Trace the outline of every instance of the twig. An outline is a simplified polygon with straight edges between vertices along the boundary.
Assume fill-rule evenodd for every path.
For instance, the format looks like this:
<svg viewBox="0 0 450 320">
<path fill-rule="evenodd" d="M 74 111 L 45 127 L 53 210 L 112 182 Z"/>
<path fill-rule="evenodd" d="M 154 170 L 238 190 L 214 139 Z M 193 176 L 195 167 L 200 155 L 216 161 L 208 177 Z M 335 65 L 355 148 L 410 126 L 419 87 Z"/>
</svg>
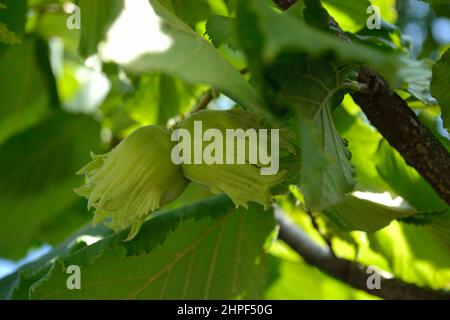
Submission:
<svg viewBox="0 0 450 320">
<path fill-rule="evenodd" d="M 370 121 L 390 144 L 394 148 L 401 154 L 407 164 L 415 168 L 445 202 L 450 205 L 450 155 L 441 143 L 425 125 L 421 123 L 417 116 L 409 107 L 406 102 L 395 93 L 391 91 L 383 79 L 373 71 L 366 67 L 362 67 L 359 73 L 358 82 L 365 85 L 365 90 L 355 92 L 351 95 Z M 348 42 L 352 42 L 334 19 L 330 17 L 330 24 L 334 30 L 338 32 L 339 37 Z M 282 8 L 286 9 L 286 1 L 278 0 L 272 0 Z M 289 6 L 296 2 L 289 0 Z"/>
<path fill-rule="evenodd" d="M 213 89 L 209 89 L 200 100 L 196 106 L 193 109 L 191 113 L 193 113 L 206 109 L 209 104 L 213 99 L 215 97 L 215 93 Z M 245 67 L 239 71 L 241 75 L 245 75 L 249 71 L 248 68 Z"/>
<path fill-rule="evenodd" d="M 331 254 L 335 255 L 335 254 L 332 247 L 331 237 L 328 235 L 323 233 L 317 222 L 316 218 L 310 210 L 306 211 L 306 212 L 310 219 L 313 227 L 319 234 L 323 239 L 327 245 L 329 249 Z"/>
<path fill-rule="evenodd" d="M 355 101 L 362 109 L 370 121 L 390 144 L 393 147 L 400 153 L 405 160 L 407 164 L 415 168 L 421 175 L 434 189 L 440 197 L 450 204 L 450 155 L 441 143 L 425 125 L 421 123 L 417 116 L 397 94 L 391 91 L 380 77 L 372 71 L 367 68 L 362 68 L 359 74 L 359 81 L 367 84 L 369 90 L 362 92 L 356 92 L 351 95 Z"/>
<path fill-rule="evenodd" d="M 333 277 L 342 281 L 350 285 L 355 288 L 385 299 L 400 299 L 409 300 L 413 299 L 440 300 L 450 300 L 450 293 L 443 290 L 434 290 L 407 283 L 398 279 L 392 278 L 387 278 L 377 272 L 377 276 L 380 280 L 380 284 L 379 289 L 369 289 L 368 285 L 368 278 L 374 273 L 367 273 L 367 267 L 356 262 L 337 257 L 332 254 L 329 249 L 320 246 L 310 239 L 306 233 L 302 230 L 289 218 L 278 209 L 276 209 L 275 214 L 276 219 L 280 227 L 279 232 L 279 238 L 285 242 L 301 256 L 309 264 L 314 266 Z"/>
<path fill-rule="evenodd" d="M 214 94 L 212 89 L 209 89 L 200 100 L 193 110 L 192 109 L 192 113 L 193 113 L 206 109 L 209 104 L 213 99 L 214 98 Z"/>
</svg>

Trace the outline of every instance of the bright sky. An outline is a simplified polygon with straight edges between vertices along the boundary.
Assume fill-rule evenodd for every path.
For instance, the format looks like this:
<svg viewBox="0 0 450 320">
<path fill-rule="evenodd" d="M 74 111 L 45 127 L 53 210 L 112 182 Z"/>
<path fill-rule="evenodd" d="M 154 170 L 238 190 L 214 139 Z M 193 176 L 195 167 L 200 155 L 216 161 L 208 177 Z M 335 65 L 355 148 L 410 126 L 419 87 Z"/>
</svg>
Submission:
<svg viewBox="0 0 450 320">
<path fill-rule="evenodd" d="M 51 246 L 47 245 L 42 245 L 40 248 L 31 250 L 29 252 L 24 258 L 18 261 L 12 261 L 4 259 L 0 259 L 0 278 L 1 278 L 13 272 L 19 267 L 29 262 L 37 259 L 43 255 L 49 252 L 52 248 Z"/>
</svg>

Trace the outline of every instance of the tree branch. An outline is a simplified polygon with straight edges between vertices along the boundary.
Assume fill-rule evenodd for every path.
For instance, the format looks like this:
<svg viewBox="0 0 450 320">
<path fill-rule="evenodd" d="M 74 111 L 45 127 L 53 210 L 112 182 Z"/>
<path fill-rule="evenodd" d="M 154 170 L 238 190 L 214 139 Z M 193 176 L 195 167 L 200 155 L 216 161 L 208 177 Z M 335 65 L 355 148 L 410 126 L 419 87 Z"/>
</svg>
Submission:
<svg viewBox="0 0 450 320">
<path fill-rule="evenodd" d="M 297 0 L 296 0 L 273 0 L 273 1 L 280 9 L 285 10 L 290 9 L 288 8 L 297 2 Z"/>
<path fill-rule="evenodd" d="M 450 300 L 450 293 L 445 291 L 436 291 L 429 289 L 420 287 L 413 284 L 406 283 L 398 279 L 384 277 L 378 273 L 380 281 L 380 289 L 369 289 L 367 285 L 367 280 L 374 273 L 368 273 L 367 268 L 359 263 L 337 257 L 332 254 L 328 248 L 323 248 L 310 239 L 306 233 L 278 209 L 275 209 L 275 216 L 280 227 L 279 234 L 279 238 L 285 242 L 300 255 L 307 263 L 316 267 L 327 274 L 348 284 L 355 288 L 385 299 L 398 299 L 411 300 L 415 299 L 438 300 Z"/>
<path fill-rule="evenodd" d="M 450 205 L 450 155 L 441 143 L 425 125 L 421 123 L 417 116 L 397 94 L 391 91 L 383 79 L 373 71 L 364 66 L 359 73 L 358 82 L 367 85 L 367 90 L 351 94 L 355 101 L 360 107 L 372 124 L 395 149 L 402 155 L 407 164 L 415 168 L 445 202 Z M 345 41 L 352 42 L 342 30 L 334 19 L 330 16 L 330 26 L 338 32 L 339 37 Z M 281 9 L 286 9 L 296 1 L 273 0 Z"/>
<path fill-rule="evenodd" d="M 442 144 L 424 124 L 422 124 L 416 115 L 400 97 L 395 93 L 390 91 L 388 87 L 380 77 L 368 68 L 364 67 L 359 72 L 358 82 L 367 84 L 368 90 L 360 92 L 356 92 L 351 95 L 355 101 L 362 109 L 370 121 L 390 144 L 393 147 L 402 155 L 407 164 L 415 168 L 422 176 L 445 201 L 450 205 L 450 155 Z"/>
<path fill-rule="evenodd" d="M 215 94 L 213 89 L 209 89 L 200 100 L 191 113 L 193 113 L 206 109 L 211 101 L 213 100 Z M 244 68 L 239 71 L 241 75 L 245 75 L 248 71 L 248 69 L 246 68 Z"/>
<path fill-rule="evenodd" d="M 426 126 L 422 124 L 415 114 L 397 94 L 391 91 L 383 79 L 366 67 L 362 67 L 359 73 L 358 81 L 368 87 L 362 91 L 353 93 L 352 96 L 371 122 L 386 139 L 404 158 L 408 164 L 416 169 L 445 201 L 450 205 L 450 155 L 439 141 Z M 366 267 L 358 263 L 337 257 L 328 250 L 316 244 L 293 222 L 278 210 L 276 210 L 276 218 L 280 227 L 279 238 L 285 242 L 299 254 L 303 257 L 305 261 L 334 277 L 356 288 L 385 299 L 441 299 L 450 300 L 450 293 L 446 291 L 435 291 L 404 282 L 398 279 L 386 278 L 379 274 L 381 285 L 379 290 L 375 289 L 370 290 L 367 285 L 368 274 Z M 331 16 L 329 25 L 338 32 L 338 36 L 345 41 L 351 41 Z M 272 0 L 283 10 L 288 9 L 297 0 Z"/>
<path fill-rule="evenodd" d="M 193 110 L 192 113 L 193 113 L 206 109 L 209 104 L 213 99 L 214 98 L 214 94 L 212 89 L 209 89 L 200 100 Z"/>
</svg>

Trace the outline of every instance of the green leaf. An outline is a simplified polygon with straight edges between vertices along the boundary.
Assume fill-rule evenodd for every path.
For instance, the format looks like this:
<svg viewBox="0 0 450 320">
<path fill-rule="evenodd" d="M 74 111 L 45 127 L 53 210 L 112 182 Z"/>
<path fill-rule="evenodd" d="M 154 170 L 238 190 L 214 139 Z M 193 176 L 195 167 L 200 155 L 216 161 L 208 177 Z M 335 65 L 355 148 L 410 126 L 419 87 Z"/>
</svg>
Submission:
<svg viewBox="0 0 450 320">
<path fill-rule="evenodd" d="M 382 228 L 390 224 L 393 220 L 406 217 L 417 214 L 417 211 L 410 209 L 391 207 L 357 197 L 353 195 L 346 195 L 345 200 L 344 201 L 325 210 L 324 214 L 344 231 L 351 231 L 356 230 L 368 232 L 373 232 Z"/>
<path fill-rule="evenodd" d="M 229 12 L 232 13 L 230 12 L 234 12 L 236 11 L 237 3 L 238 0 L 223 0 L 228 8 Z"/>
<path fill-rule="evenodd" d="M 12 32 L 9 30 L 8 29 L 6 25 L 2 23 L 0 23 L 0 43 L 12 45 L 10 44 L 16 44 L 20 43 L 20 39 Z"/>
<path fill-rule="evenodd" d="M 39 16 L 39 23 L 35 27 L 33 31 L 48 42 L 57 37 L 64 43 L 64 52 L 69 52 L 74 54 L 68 60 L 72 59 L 81 64 L 79 57 L 76 53 L 79 49 L 80 43 L 81 29 L 69 29 L 66 25 L 69 18 L 68 14 L 62 10 L 59 12 L 55 12 L 43 14 Z M 37 2 L 36 6 L 45 5 Z M 29 4 L 29 6 L 33 6 L 33 4 Z M 54 73 L 57 73 L 56 68 Z"/>
<path fill-rule="evenodd" d="M 211 9 L 209 4 L 207 0 L 197 0 L 193 1 L 179 0 L 159 0 L 165 7 L 173 13 L 179 18 L 191 27 L 195 28 L 196 23 L 200 21 L 205 20 L 211 15 Z"/>
<path fill-rule="evenodd" d="M 17 271 L 6 277 L 0 280 L 0 300 L 13 299 L 28 299 L 30 286 L 41 279 L 50 269 L 53 264 L 55 259 L 66 256 L 79 250 L 96 240 L 105 238 L 114 232 L 103 224 L 100 224 L 93 228 L 90 223 L 78 229 L 82 221 L 90 220 L 91 215 L 87 213 L 85 201 L 80 200 L 72 207 L 65 210 L 64 214 L 58 217 L 42 227 L 42 232 L 38 239 L 46 243 L 55 243 L 55 248 L 37 260 L 20 267 Z M 177 199 L 166 207 L 166 210 L 171 210 L 203 200 L 213 195 L 202 187 L 196 184 L 190 184 L 180 198 Z M 74 230 L 79 229 L 69 237 L 67 234 L 69 229 Z M 67 223 L 71 226 L 67 229 Z"/>
<path fill-rule="evenodd" d="M 332 51 L 336 56 L 345 61 L 354 62 L 362 62 L 368 64 L 378 71 L 394 86 L 398 85 L 397 72 L 397 60 L 396 56 L 361 44 L 345 42 L 334 35 L 307 25 L 303 23 L 291 15 L 286 13 L 282 14 L 276 12 L 270 8 L 264 0 L 248 0 L 250 1 L 240 2 L 240 7 L 237 17 L 239 23 L 240 15 L 243 14 L 242 24 L 247 24 L 247 36 L 244 40 L 250 40 L 253 36 L 254 38 L 261 37 L 262 47 L 261 59 L 264 64 L 269 64 L 273 62 L 277 56 L 286 51 L 293 52 L 305 52 L 315 56 Z M 248 20 L 249 12 L 253 13 L 253 20 Z M 252 59 L 256 57 L 246 52 L 248 59 Z M 241 39 L 240 44 L 244 46 L 243 38 L 240 34 Z M 243 32 L 241 27 L 239 27 L 239 32 Z"/>
<path fill-rule="evenodd" d="M 11 31 L 16 32 L 20 34 L 24 33 L 25 29 L 25 25 L 27 17 L 27 0 L 1 0 L 0 4 L 3 6 L 0 9 L 0 21 L 6 24 Z"/>
<path fill-rule="evenodd" d="M 3 54 L 7 47 L 6 45 L 17 44 L 21 42 L 21 38 L 25 30 L 25 26 L 27 19 L 27 0 L 2 0 L 0 3 L 0 55 Z"/>
<path fill-rule="evenodd" d="M 379 7 L 381 12 L 380 13 L 380 14 L 382 18 L 382 22 L 386 22 L 392 24 L 396 23 L 398 14 L 396 10 L 396 1 L 394 0 L 370 0 L 371 4 Z"/>
<path fill-rule="evenodd" d="M 332 115 L 337 129 L 341 136 L 349 142 L 348 148 L 352 155 L 351 161 L 355 168 L 357 184 L 356 189 L 358 190 L 378 193 L 383 192 L 389 189 L 387 185 L 377 172 L 373 158 L 381 140 L 382 136 L 370 126 L 366 121 L 362 120 L 364 116 L 359 108 L 352 99 L 350 95 L 346 95 L 341 107 L 336 108 Z"/>
<path fill-rule="evenodd" d="M 267 288 L 264 298 L 271 300 L 283 299 L 292 300 L 343 300 L 347 299 L 351 300 L 360 299 L 374 299 L 375 297 L 367 294 L 362 291 L 354 289 L 348 285 L 332 277 L 303 261 L 292 261 L 271 255 L 270 259 L 272 272 L 275 279 Z"/>
<path fill-rule="evenodd" d="M 349 31 L 354 32 L 366 26 L 366 22 L 370 15 L 366 13 L 367 9 L 371 4 L 369 0 L 359 0 L 355 1 L 339 0 L 324 0 L 323 4 L 330 14 L 338 23 L 341 28 L 345 31 Z"/>
<path fill-rule="evenodd" d="M 245 54 L 247 58 L 247 63 L 252 75 L 252 78 L 256 85 L 259 85 L 258 81 L 261 81 L 261 73 L 263 66 L 262 60 L 264 41 L 264 36 L 263 32 L 259 27 L 259 18 L 256 12 L 252 11 L 249 2 L 239 1 L 241 2 L 237 2 L 237 15 L 235 23 L 235 36 L 238 41 L 239 47 Z"/>
<path fill-rule="evenodd" d="M 214 46 L 218 48 L 223 44 L 227 44 L 231 49 L 236 50 L 238 47 L 236 41 L 234 37 L 234 32 L 233 27 L 234 19 L 228 17 L 217 15 L 212 15 L 208 20 L 206 24 L 206 33 Z"/>
<path fill-rule="evenodd" d="M 140 233 L 133 241 L 125 242 L 126 233 L 122 232 L 106 237 L 92 245 L 84 247 L 65 257 L 58 259 L 48 273 L 32 285 L 30 291 L 32 299 L 109 299 L 163 299 L 227 299 L 239 297 L 250 298 L 260 298 L 265 282 L 267 269 L 264 259 L 260 259 L 264 243 L 274 227 L 274 220 L 271 212 L 263 212 L 262 207 L 254 205 L 248 210 L 234 208 L 231 202 L 224 196 L 218 196 L 171 212 L 158 214 L 149 219 L 143 226 Z M 82 290 L 68 290 L 66 286 L 67 274 L 64 269 L 69 265 L 79 265 L 81 269 L 81 282 Z"/>
<path fill-rule="evenodd" d="M 371 248 L 385 257 L 389 263 L 391 271 L 399 278 L 405 281 L 415 283 L 422 286 L 428 286 L 434 288 L 450 288 L 450 252 L 447 246 L 434 235 L 430 232 L 427 226 L 417 226 L 393 221 L 388 227 L 373 234 L 368 234 Z M 445 229 L 447 239 L 448 239 L 449 229 Z"/>
<path fill-rule="evenodd" d="M 103 40 L 108 29 L 111 23 L 117 16 L 123 8 L 123 0 L 111 0 L 107 1 L 101 0 L 79 0 L 80 13 L 81 19 L 81 34 L 79 46 L 79 52 L 83 57 L 87 57 L 97 52 L 97 45 Z"/>
<path fill-rule="evenodd" d="M 418 226 L 422 226 L 437 241 L 442 243 L 447 249 L 450 254 L 450 210 L 444 210 L 446 211 L 428 213 L 418 214 L 402 219 L 399 221 Z"/>
<path fill-rule="evenodd" d="M 24 254 L 31 244 L 40 238 L 44 238 L 40 232 L 42 228 L 56 219 L 77 202 L 78 198 L 72 190 L 83 182 L 73 174 L 88 161 L 90 151 L 98 146 L 100 130 L 98 124 L 89 117 L 76 115 L 69 115 L 59 111 L 38 125 L 27 130 L 6 141 L 0 148 L 0 202 L 0 256 L 17 258 Z M 73 225 L 62 223 L 58 228 L 67 232 L 72 231 Z"/>
<path fill-rule="evenodd" d="M 303 55 L 296 55 L 281 59 L 265 71 L 265 78 L 275 92 L 275 99 L 280 105 L 290 107 L 296 118 L 301 142 L 302 160 L 300 187 L 304 195 L 307 206 L 312 210 L 319 211 L 343 200 L 346 193 L 352 191 L 355 183 L 353 167 L 350 162 L 350 154 L 346 148 L 345 143 L 337 132 L 331 114 L 331 108 L 339 104 L 342 97 L 340 93 L 342 80 L 350 66 L 339 66 L 327 58 L 313 59 Z"/>
<path fill-rule="evenodd" d="M 124 98 L 124 107 L 126 112 L 138 123 L 143 125 L 152 124 L 158 124 L 165 127 L 168 123 L 169 119 L 182 115 L 191 109 L 196 104 L 196 100 L 200 94 L 201 87 L 184 82 L 168 75 L 156 73 L 143 76 L 139 78 L 134 94 Z"/>
<path fill-rule="evenodd" d="M 330 16 L 327 11 L 322 5 L 321 0 L 305 0 L 304 2 L 305 8 L 303 12 L 303 17 L 305 22 L 309 25 L 320 30 L 326 31 L 330 30 L 329 24 L 330 20 Z"/>
<path fill-rule="evenodd" d="M 350 162 L 350 155 L 334 126 L 329 107 L 325 106 L 314 123 L 300 122 L 299 125 L 301 134 L 302 164 L 300 186 L 304 195 L 307 206 L 314 211 L 319 211 L 342 201 L 347 193 L 353 190 L 355 184 L 353 167 Z"/>
<path fill-rule="evenodd" d="M 4 55 L 0 57 L 0 101 L 2 101 L 0 108 L 0 144 L 11 136 L 39 122 L 47 113 L 50 107 L 57 104 L 57 95 L 53 77 L 49 64 L 46 50 L 41 42 L 35 39 L 27 39 L 22 44 L 10 47 Z"/>
<path fill-rule="evenodd" d="M 140 75 L 159 71 L 179 77 L 187 82 L 207 84 L 222 92 L 238 103 L 257 112 L 264 113 L 264 102 L 256 92 L 232 66 L 218 53 L 216 49 L 198 35 L 180 20 L 165 8 L 156 0 L 145 1 L 137 0 L 127 0 L 125 4 L 125 9 L 114 23 L 108 34 L 107 39 L 101 51 L 103 57 L 124 66 L 131 73 Z M 139 34 L 144 31 L 150 33 L 145 37 L 129 37 L 128 34 Z"/>
<path fill-rule="evenodd" d="M 435 104 L 435 99 L 431 96 L 430 89 L 430 82 L 432 73 L 431 68 L 432 64 L 430 60 L 415 60 L 404 55 L 401 59 L 401 66 L 399 70 L 399 76 L 403 79 L 406 90 L 419 100 L 427 104 Z"/>
<path fill-rule="evenodd" d="M 387 142 L 383 140 L 380 145 L 375 157 L 375 162 L 380 175 L 389 185 L 396 194 L 401 196 L 411 205 L 432 219 L 436 218 L 433 212 L 448 212 L 448 206 L 435 192 L 432 188 L 417 172 L 414 168 L 408 166 L 398 152 L 390 147 Z M 433 223 L 426 226 L 410 226 L 404 227 L 413 230 L 417 229 L 419 234 L 425 234 L 433 239 L 442 250 L 447 250 L 450 255 L 449 239 L 450 231 L 450 219 L 445 218 L 449 215 L 444 215 L 445 219 L 436 219 L 437 223 Z M 420 239 L 420 235 L 416 237 Z"/>
<path fill-rule="evenodd" d="M 20 267 L 13 273 L 1 279 L 0 280 L 0 300 L 21 299 L 28 299 L 30 286 L 44 277 L 51 268 L 55 259 L 63 257 L 80 250 L 97 239 L 109 236 L 113 232 L 101 223 L 97 227 L 93 227 L 89 224 L 84 226 L 69 236 L 62 242 L 56 246 L 49 252 L 38 259 L 28 263 Z"/>
<path fill-rule="evenodd" d="M 39 226 L 39 230 L 33 237 L 33 243 L 41 244 L 58 245 L 59 243 L 67 238 L 68 233 L 72 232 L 78 229 L 92 219 L 92 215 L 87 208 L 86 203 L 83 199 L 79 199 L 67 208 L 65 208 L 50 220 L 43 223 Z"/>
<path fill-rule="evenodd" d="M 430 224 L 425 226 L 425 228 L 428 232 L 435 240 L 441 244 L 446 247 L 448 253 L 450 253 L 450 210 L 447 210 L 446 214 L 441 215 L 437 216 L 432 220 Z"/>
<path fill-rule="evenodd" d="M 431 93 L 438 101 L 441 107 L 442 114 L 442 118 L 444 122 L 444 126 L 450 133 L 450 91 L 448 85 L 450 82 L 450 49 L 448 49 L 443 55 L 440 59 L 433 67 L 433 71 L 431 83 Z"/>
<path fill-rule="evenodd" d="M 442 212 L 422 213 L 414 214 L 414 215 L 404 218 L 398 219 L 402 222 L 415 225 L 422 226 L 429 225 L 438 222 L 444 221 L 448 219 L 449 217 L 449 212 L 445 211 L 440 211 Z"/>
<path fill-rule="evenodd" d="M 388 145 L 388 141 L 382 140 L 380 144 L 373 160 L 376 165 L 377 170 L 379 174 L 388 184 L 395 193 L 403 198 L 412 206 L 420 211 L 439 211 L 444 210 L 447 206 L 445 202 L 441 199 L 427 182 L 419 175 L 415 169 L 407 165 L 399 153 Z"/>
</svg>

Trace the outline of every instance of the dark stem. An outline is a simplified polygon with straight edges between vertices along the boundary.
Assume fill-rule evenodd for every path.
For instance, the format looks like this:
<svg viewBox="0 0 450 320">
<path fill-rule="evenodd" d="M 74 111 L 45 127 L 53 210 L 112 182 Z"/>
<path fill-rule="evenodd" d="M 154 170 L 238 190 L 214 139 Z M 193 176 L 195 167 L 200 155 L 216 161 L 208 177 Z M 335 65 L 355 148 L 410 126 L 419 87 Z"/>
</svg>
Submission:
<svg viewBox="0 0 450 320">
<path fill-rule="evenodd" d="M 279 232 L 279 239 L 285 242 L 301 256 L 307 263 L 316 267 L 327 274 L 348 284 L 355 288 L 385 299 L 396 299 L 409 300 L 413 299 L 440 300 L 450 300 L 450 293 L 445 291 L 438 291 L 420 287 L 416 285 L 407 283 L 395 278 L 387 278 L 382 276 L 378 271 L 376 277 L 379 277 L 379 289 L 369 289 L 368 282 L 371 283 L 369 277 L 374 277 L 373 271 L 368 271 L 367 267 L 356 262 L 337 257 L 331 253 L 329 249 L 320 246 L 310 239 L 306 233 L 301 229 L 289 218 L 278 209 L 275 212 L 276 219 L 280 227 Z"/>
<path fill-rule="evenodd" d="M 209 89 L 200 100 L 193 110 L 192 113 L 193 113 L 206 109 L 209 104 L 213 99 L 214 96 L 213 91 L 212 89 Z"/>
<path fill-rule="evenodd" d="M 353 97 L 371 122 L 384 137 L 404 158 L 408 164 L 416 169 L 433 187 L 436 192 L 450 205 L 450 155 L 439 141 L 426 126 L 421 123 L 415 114 L 408 106 L 396 93 L 392 92 L 382 78 L 365 66 L 360 71 L 358 81 L 366 86 L 363 91 L 352 93 Z M 379 290 L 370 290 L 367 285 L 368 274 L 366 267 L 358 263 L 336 257 L 329 251 L 317 245 L 296 225 L 280 212 L 276 212 L 276 217 L 280 227 L 279 237 L 304 258 L 306 262 L 316 267 L 332 276 L 368 293 L 387 299 L 450 299 L 450 293 L 443 291 L 435 291 L 404 282 L 400 280 L 381 277 L 381 286 Z M 334 19 L 330 18 L 330 26 L 338 32 L 339 37 L 345 41 L 351 41 Z M 282 9 L 287 9 L 297 1 L 272 0 Z"/>
<path fill-rule="evenodd" d="M 370 121 L 390 144 L 393 147 L 400 153 L 405 160 L 407 164 L 415 168 L 422 176 L 445 201 L 450 205 L 450 155 L 442 144 L 424 124 L 422 124 L 416 115 L 400 97 L 389 89 L 385 83 L 376 73 L 363 66 L 359 73 L 358 81 L 367 84 L 368 90 L 353 93 L 352 96 L 357 104 L 359 105 Z"/>
<path fill-rule="evenodd" d="M 359 73 L 358 82 L 367 86 L 365 90 L 352 93 L 353 98 L 363 111 L 372 124 L 383 136 L 402 156 L 407 164 L 415 168 L 445 202 L 450 205 L 450 155 L 441 143 L 425 125 L 421 123 L 417 116 L 409 107 L 406 102 L 395 93 L 391 91 L 383 79 L 373 71 L 366 67 L 362 67 Z M 337 31 L 340 38 L 348 42 L 352 42 L 342 30 L 334 19 L 330 16 L 330 26 Z M 281 9 L 286 9 L 286 1 L 273 0 Z M 291 6 L 295 1 L 289 1 Z"/>
<path fill-rule="evenodd" d="M 319 234 L 325 242 L 327 245 L 331 254 L 335 255 L 334 251 L 333 250 L 331 238 L 329 235 L 324 233 L 321 229 L 317 222 L 316 218 L 311 211 L 307 210 L 309 211 L 306 212 L 310 219 L 313 227 Z"/>
<path fill-rule="evenodd" d="M 213 89 L 209 89 L 200 100 L 194 108 L 192 112 L 193 113 L 206 109 L 209 104 L 213 99 L 215 95 L 215 93 Z M 248 73 L 248 68 L 244 68 L 239 71 L 241 75 L 246 75 L 244 74 Z"/>
</svg>

